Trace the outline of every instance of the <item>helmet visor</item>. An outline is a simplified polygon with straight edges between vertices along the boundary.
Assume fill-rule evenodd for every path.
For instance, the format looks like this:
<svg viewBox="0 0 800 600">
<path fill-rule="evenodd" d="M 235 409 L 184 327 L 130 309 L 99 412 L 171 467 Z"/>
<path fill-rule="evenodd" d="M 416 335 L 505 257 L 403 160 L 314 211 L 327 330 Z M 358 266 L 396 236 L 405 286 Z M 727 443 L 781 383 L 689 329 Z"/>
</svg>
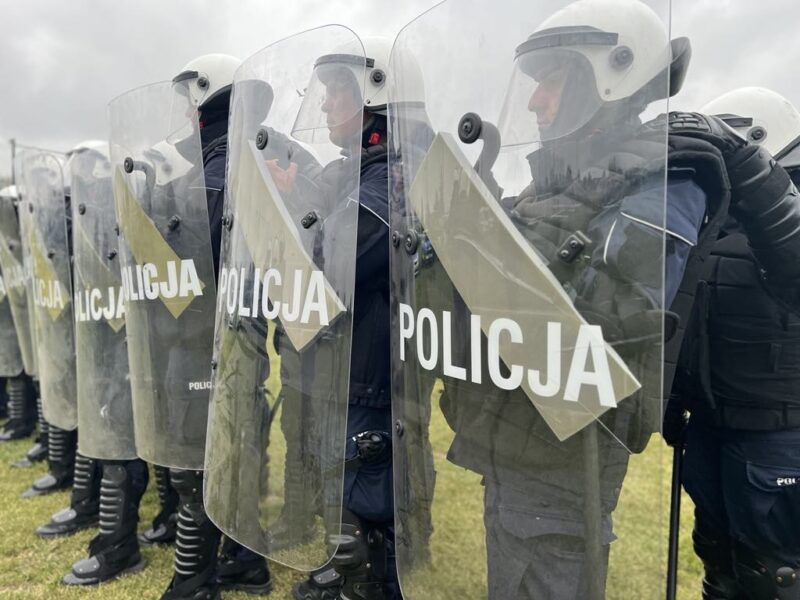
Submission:
<svg viewBox="0 0 800 600">
<path fill-rule="evenodd" d="M 590 63 L 580 52 L 570 49 L 554 47 L 540 40 L 535 45 L 529 40 L 517 48 L 514 71 L 507 91 L 499 126 L 504 146 L 513 146 L 533 144 L 560 139 L 576 132 L 592 121 L 603 104 L 597 93 L 595 77 Z"/>
<path fill-rule="evenodd" d="M 367 68 L 367 59 L 362 55 L 338 53 L 322 56 L 316 61 L 310 82 L 303 92 L 303 101 L 295 123 L 291 132 L 297 139 L 311 143 L 319 140 L 321 135 L 344 148 L 350 140 L 360 140 L 364 99 L 363 92 Z"/>
</svg>

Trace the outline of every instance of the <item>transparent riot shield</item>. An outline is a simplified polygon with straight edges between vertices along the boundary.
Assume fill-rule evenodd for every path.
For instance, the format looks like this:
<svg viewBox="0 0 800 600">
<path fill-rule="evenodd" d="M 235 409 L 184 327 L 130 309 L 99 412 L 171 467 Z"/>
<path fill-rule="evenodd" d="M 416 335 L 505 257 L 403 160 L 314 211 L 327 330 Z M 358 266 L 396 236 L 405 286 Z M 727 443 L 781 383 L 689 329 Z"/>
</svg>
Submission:
<svg viewBox="0 0 800 600">
<path fill-rule="evenodd" d="M 74 430 L 77 426 L 77 398 L 75 368 L 75 356 L 68 214 L 68 198 L 65 194 L 63 163 L 60 157 L 48 153 L 26 153 L 23 164 L 25 187 L 25 200 L 21 206 L 25 222 L 23 226 L 28 243 L 31 271 L 34 324 L 38 357 L 38 370 L 43 413 L 47 422 L 63 430 Z"/>
<path fill-rule="evenodd" d="M 662 546 L 662 458 L 657 443 L 641 455 L 652 432 L 660 429 L 664 291 L 666 124 L 664 117 L 670 59 L 667 2 L 630 2 L 630 14 L 605 10 L 603 2 L 521 1 L 482 2 L 444 1 L 406 26 L 395 41 L 389 78 L 391 225 L 396 242 L 392 248 L 392 340 L 396 538 L 397 565 L 404 598 L 656 598 L 662 593 L 665 556 Z M 646 45 L 631 35 L 631 22 L 646 34 Z M 447 53 L 441 53 L 442 32 L 447 32 Z"/>
<path fill-rule="evenodd" d="M 83 456 L 107 460 L 130 460 L 137 457 L 134 432 L 127 349 L 125 339 L 125 305 L 123 295 L 110 164 L 107 145 L 80 149 L 70 159 L 75 325 L 77 383 L 79 410 L 79 450 Z"/>
<path fill-rule="evenodd" d="M 137 452 L 146 461 L 173 468 L 202 469 L 203 463 L 210 384 L 215 292 L 216 287 L 197 113 L 181 83 L 162 82 L 130 90 L 109 104 L 112 182 L 120 236 L 119 247 L 125 302 L 127 339 Z"/>
<path fill-rule="evenodd" d="M 366 60 L 361 42 L 352 31 L 340 26 L 325 26 L 276 42 L 246 60 L 237 72 L 232 106 L 225 220 L 216 325 L 214 388 L 209 427 L 204 498 L 208 514 L 226 535 L 274 560 L 306 571 L 324 565 L 332 555 L 327 536 L 338 533 L 341 514 L 355 272 L 363 90 Z"/>
<path fill-rule="evenodd" d="M 30 284 L 30 271 L 25 269 L 23 255 L 23 245 L 20 227 L 22 221 L 17 214 L 19 198 L 16 192 L 12 194 L 4 195 L 0 192 L 0 264 L 13 318 L 13 323 L 16 333 L 25 372 L 30 375 L 37 376 L 37 357 L 32 335 L 32 321 L 28 306 L 28 292 Z"/>
<path fill-rule="evenodd" d="M 23 338 L 19 339 L 20 332 L 16 329 L 16 320 L 21 317 L 16 315 L 25 299 L 24 284 L 21 261 L 16 259 L 15 250 L 19 253 L 19 241 L 18 224 L 14 206 L 17 190 L 12 186 L 0 190 L 0 376 L 13 377 L 19 375 L 23 369 L 23 349 L 30 353 L 30 340 L 26 314 L 25 328 L 22 332 Z"/>
<path fill-rule="evenodd" d="M 25 157 L 28 151 L 23 150 L 16 155 L 14 162 L 17 175 L 17 182 L 16 186 L 17 198 L 15 202 L 19 228 L 19 234 L 21 246 L 21 256 L 23 271 L 31 345 L 30 360 L 26 361 L 26 372 L 38 380 L 38 345 L 36 335 L 35 313 L 33 299 L 32 263 L 30 252 L 29 232 L 30 228 L 30 210 L 25 199 L 24 171 L 23 166 Z M 27 367 L 31 367 L 33 371 L 28 371 Z"/>
</svg>

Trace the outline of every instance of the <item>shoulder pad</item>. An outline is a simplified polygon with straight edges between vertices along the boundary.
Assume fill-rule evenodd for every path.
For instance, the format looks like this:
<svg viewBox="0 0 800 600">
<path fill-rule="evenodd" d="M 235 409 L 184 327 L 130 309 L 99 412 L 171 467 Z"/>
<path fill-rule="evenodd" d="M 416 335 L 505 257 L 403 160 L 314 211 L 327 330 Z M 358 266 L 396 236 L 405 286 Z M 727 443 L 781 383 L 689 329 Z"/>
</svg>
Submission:
<svg viewBox="0 0 800 600">
<path fill-rule="evenodd" d="M 669 112 L 668 125 L 670 133 L 698 132 L 699 133 L 711 133 L 712 129 L 706 117 L 700 113 L 680 112 Z"/>
</svg>

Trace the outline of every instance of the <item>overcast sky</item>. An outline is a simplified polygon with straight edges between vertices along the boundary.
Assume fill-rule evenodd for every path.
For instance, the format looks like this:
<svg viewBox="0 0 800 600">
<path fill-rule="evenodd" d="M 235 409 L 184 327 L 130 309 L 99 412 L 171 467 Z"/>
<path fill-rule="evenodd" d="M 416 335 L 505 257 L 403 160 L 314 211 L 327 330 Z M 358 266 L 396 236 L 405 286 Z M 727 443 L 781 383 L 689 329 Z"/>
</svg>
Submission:
<svg viewBox="0 0 800 600">
<path fill-rule="evenodd" d="M 3 27 L 0 36 L 0 76 L 5 88 L 0 97 L 0 177 L 10 170 L 6 139 L 14 137 L 21 143 L 65 150 L 83 139 L 107 137 L 106 104 L 111 98 L 139 85 L 173 77 L 188 60 L 208 52 L 225 52 L 244 58 L 266 45 L 289 34 L 327 23 L 345 23 L 361 35 L 394 35 L 404 25 L 436 0 L 231 0 L 87 0 L 68 2 L 61 0 L 0 0 Z M 800 54 L 800 7 L 795 0 L 673 0 L 673 36 L 688 35 L 693 41 L 694 57 L 687 85 L 673 106 L 695 109 L 727 90 L 744 85 L 761 85 L 773 88 L 800 105 L 800 78 L 795 74 Z M 441 31 L 441 51 L 446 52 L 448 31 Z"/>
</svg>

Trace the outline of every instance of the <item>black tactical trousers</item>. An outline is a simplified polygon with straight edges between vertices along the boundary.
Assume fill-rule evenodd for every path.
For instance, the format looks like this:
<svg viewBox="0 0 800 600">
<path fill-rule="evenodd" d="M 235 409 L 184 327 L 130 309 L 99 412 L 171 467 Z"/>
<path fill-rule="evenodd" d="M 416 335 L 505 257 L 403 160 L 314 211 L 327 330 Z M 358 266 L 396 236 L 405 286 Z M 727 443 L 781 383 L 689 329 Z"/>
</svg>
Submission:
<svg viewBox="0 0 800 600">
<path fill-rule="evenodd" d="M 731 574 L 746 597 L 761 598 L 760 593 L 754 593 L 751 585 L 742 583 L 742 562 L 752 562 L 748 555 L 778 567 L 785 566 L 800 570 L 800 429 L 775 432 L 750 432 L 714 429 L 696 419 L 689 424 L 683 483 L 695 504 L 696 549 L 706 564 L 706 570 Z M 721 547 L 730 548 L 720 553 L 712 550 Z M 799 582 L 796 596 L 800 597 Z"/>
</svg>

